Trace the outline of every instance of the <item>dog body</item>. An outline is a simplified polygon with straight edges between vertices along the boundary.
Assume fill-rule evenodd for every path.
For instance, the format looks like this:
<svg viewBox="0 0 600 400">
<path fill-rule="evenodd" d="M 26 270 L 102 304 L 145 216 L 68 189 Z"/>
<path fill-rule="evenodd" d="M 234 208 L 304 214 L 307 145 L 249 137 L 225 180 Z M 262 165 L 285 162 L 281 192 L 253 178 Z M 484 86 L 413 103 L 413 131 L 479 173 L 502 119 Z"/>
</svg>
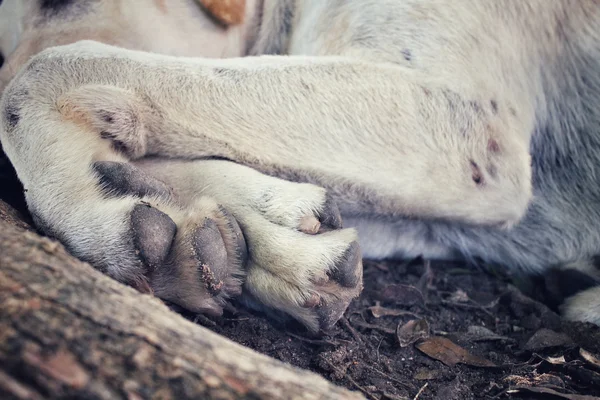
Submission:
<svg viewBox="0 0 600 400">
<path fill-rule="evenodd" d="M 600 323 L 600 290 L 593 288 L 599 277 L 590 260 L 600 253 L 600 38 L 600 1 L 526 0 L 515 2 L 452 0 L 261 0 L 246 2 L 243 25 L 223 26 L 228 18 L 210 17 L 191 0 L 157 1 L 141 13 L 137 1 L 58 1 L 62 6 L 43 10 L 44 1 L 28 1 L 21 5 L 20 41 L 0 72 L 4 89 L 0 135 L 4 149 L 25 186 L 28 205 L 40 229 L 64 242 L 72 252 L 112 276 L 195 311 L 219 313 L 223 300 L 240 292 L 250 304 L 291 315 L 312 329 L 325 328 L 338 320 L 350 300 L 360 292 L 362 274 L 356 232 L 364 255 L 371 258 L 413 257 L 478 259 L 538 273 L 557 265 L 572 265 L 586 275 L 590 289 L 569 299 L 565 316 Z M 43 48 L 89 38 L 120 47 L 86 41 L 62 47 Z M 334 204 L 338 205 L 346 228 L 342 227 Z"/>
</svg>

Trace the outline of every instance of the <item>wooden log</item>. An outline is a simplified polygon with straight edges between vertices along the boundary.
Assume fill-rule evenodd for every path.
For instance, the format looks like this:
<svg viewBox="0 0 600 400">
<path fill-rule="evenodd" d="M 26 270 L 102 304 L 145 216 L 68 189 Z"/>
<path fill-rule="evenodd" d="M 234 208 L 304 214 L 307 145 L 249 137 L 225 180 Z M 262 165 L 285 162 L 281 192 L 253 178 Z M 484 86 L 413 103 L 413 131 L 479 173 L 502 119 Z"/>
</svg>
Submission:
<svg viewBox="0 0 600 400">
<path fill-rule="evenodd" d="M 316 374 L 293 367 L 243 347 L 183 318 L 170 310 L 156 298 L 141 294 L 109 278 L 68 254 L 58 242 L 40 236 L 26 226 L 8 206 L 0 201 L 0 399 L 130 399 L 363 399 L 361 395 L 335 386 Z"/>
</svg>

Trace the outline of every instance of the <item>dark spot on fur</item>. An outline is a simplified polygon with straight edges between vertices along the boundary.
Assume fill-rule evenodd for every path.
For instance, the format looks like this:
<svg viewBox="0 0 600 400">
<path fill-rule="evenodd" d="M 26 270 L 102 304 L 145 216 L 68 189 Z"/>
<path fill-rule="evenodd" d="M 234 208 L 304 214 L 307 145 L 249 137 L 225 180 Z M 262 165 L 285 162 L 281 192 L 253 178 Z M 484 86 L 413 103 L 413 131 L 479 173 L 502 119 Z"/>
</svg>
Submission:
<svg viewBox="0 0 600 400">
<path fill-rule="evenodd" d="M 97 0 L 39 0 L 39 5 L 40 11 L 46 18 L 66 15 L 75 17 L 81 14 L 89 11 L 89 5 L 99 1 Z"/>
<path fill-rule="evenodd" d="M 40 10 L 45 14 L 49 16 L 58 14 L 64 11 L 77 2 L 77 0 L 39 0 Z"/>
<path fill-rule="evenodd" d="M 10 105 L 6 107 L 5 112 L 5 117 L 7 124 L 9 130 L 13 130 L 18 124 L 20 120 L 20 116 L 19 111 L 21 111 L 17 108 Z"/>
<path fill-rule="evenodd" d="M 496 178 L 497 176 L 497 168 L 495 165 L 491 164 L 487 166 L 486 170 L 488 173 L 492 178 Z"/>
<path fill-rule="evenodd" d="M 482 108 L 481 106 L 478 102 L 474 101 L 469 101 L 468 103 L 470 107 L 476 115 L 481 115 L 482 113 Z"/>
<path fill-rule="evenodd" d="M 98 111 L 98 113 L 104 122 L 111 124 L 114 122 L 114 114 L 105 110 L 102 110 Z"/>
<path fill-rule="evenodd" d="M 305 82 L 304 80 L 301 80 L 301 84 L 304 89 L 309 92 L 313 92 L 314 90 L 314 86 Z"/>
<path fill-rule="evenodd" d="M 131 195 L 139 197 L 152 196 L 157 196 L 168 199 L 173 197 L 173 190 L 163 182 L 147 174 L 143 171 L 130 164 L 118 162 L 101 161 L 94 163 L 93 168 L 97 175 L 100 184 L 108 196 L 120 196 Z"/>
<path fill-rule="evenodd" d="M 122 141 L 118 139 L 115 135 L 111 133 L 106 131 L 102 131 L 100 134 L 101 138 L 106 139 L 111 141 L 113 149 L 118 152 L 124 154 L 129 154 L 129 149 L 127 145 Z"/>
<path fill-rule="evenodd" d="M 473 160 L 470 160 L 470 162 L 472 173 L 472 180 L 478 185 L 482 185 L 484 182 L 484 178 L 480 168 L 477 163 Z"/>
<path fill-rule="evenodd" d="M 59 11 L 71 5 L 77 1 L 75 0 L 40 0 L 40 9 L 44 10 L 48 10 Z"/>
<path fill-rule="evenodd" d="M 461 96 L 455 92 L 448 90 L 442 90 L 441 92 L 445 99 L 447 103 L 448 109 L 453 115 L 457 113 L 457 109 L 460 105 L 464 110 L 465 103 Z M 475 103 L 474 101 L 470 103 Z"/>
<path fill-rule="evenodd" d="M 405 60 L 407 61 L 411 61 L 412 59 L 412 54 L 410 50 L 408 49 L 403 49 L 402 52 L 402 54 Z"/>
<path fill-rule="evenodd" d="M 3 66 L 5 59 L 3 54 L 2 53 L 1 51 L 0 54 L 0 69 Z M 1 0 L 0 3 L 1 5 Z"/>
<path fill-rule="evenodd" d="M 8 130 L 13 130 L 17 126 L 20 121 L 21 117 L 21 106 L 27 99 L 29 95 L 28 89 L 20 88 L 18 89 L 13 89 L 10 93 L 6 93 L 6 105 L 4 109 L 3 119 L 6 126 Z"/>
<path fill-rule="evenodd" d="M 516 117 L 517 116 L 517 112 L 516 112 L 515 108 L 511 107 L 509 107 L 509 110 L 510 114 Z"/>
<path fill-rule="evenodd" d="M 490 152 L 496 153 L 500 151 L 500 147 L 498 143 L 495 139 L 490 138 L 488 141 L 488 145 L 487 147 Z"/>
<path fill-rule="evenodd" d="M 498 105 L 497 103 L 493 98 L 490 102 L 491 110 L 492 108 L 492 112 L 495 116 L 498 112 Z"/>
<path fill-rule="evenodd" d="M 424 87 L 422 89 L 426 97 L 431 97 L 432 94 L 430 90 Z"/>
</svg>

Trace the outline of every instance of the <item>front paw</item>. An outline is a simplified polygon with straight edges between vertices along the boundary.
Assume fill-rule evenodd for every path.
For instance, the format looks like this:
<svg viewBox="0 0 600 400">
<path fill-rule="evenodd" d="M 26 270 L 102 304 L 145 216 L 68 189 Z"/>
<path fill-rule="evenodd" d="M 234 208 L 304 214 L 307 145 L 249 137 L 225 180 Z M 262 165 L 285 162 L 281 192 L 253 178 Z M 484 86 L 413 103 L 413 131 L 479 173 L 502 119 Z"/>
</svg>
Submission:
<svg viewBox="0 0 600 400">
<path fill-rule="evenodd" d="M 242 290 L 243 271 L 247 258 L 247 247 L 240 228 L 236 220 L 212 199 L 200 198 L 190 204 L 184 206 L 178 203 L 172 188 L 126 162 L 95 162 L 93 168 L 107 201 L 125 201 L 129 206 L 119 211 L 126 213 L 122 218 L 129 221 L 125 230 L 110 233 L 116 237 L 121 236 L 119 247 L 102 249 L 84 244 L 75 254 L 101 268 L 104 263 L 112 266 L 107 272 L 116 278 L 133 286 L 143 292 L 149 292 L 164 300 L 174 303 L 190 311 L 219 316 L 227 299 L 239 295 Z M 85 236 L 80 236 L 80 241 L 89 242 Z M 104 225 L 104 229 L 111 229 L 110 225 Z M 103 207 L 101 202 L 96 207 Z"/>
<path fill-rule="evenodd" d="M 334 203 L 324 195 L 324 190 L 311 185 L 287 183 L 301 188 L 303 205 L 282 203 L 276 209 L 280 211 L 285 210 L 287 224 L 282 218 L 273 218 L 273 214 L 264 212 L 265 208 L 257 207 L 263 212 L 251 212 L 247 210 L 239 219 L 245 234 L 249 249 L 249 259 L 243 297 L 248 305 L 278 316 L 283 313 L 301 322 L 312 332 L 328 330 L 340 319 L 352 300 L 358 296 L 362 289 L 362 258 L 355 231 L 341 228 L 341 217 Z"/>
<path fill-rule="evenodd" d="M 275 316 L 292 316 L 313 331 L 326 330 L 338 321 L 352 299 L 358 296 L 362 288 L 362 261 L 355 230 L 342 229 L 341 216 L 335 204 L 324 189 L 311 184 L 291 182 L 265 175 L 253 169 L 229 161 L 215 160 L 195 161 L 150 160 L 135 164 L 151 175 L 159 177 L 173 185 L 182 202 L 191 204 L 199 193 L 209 196 L 222 205 L 233 215 L 241 227 L 248 247 L 248 260 L 242 299 L 248 304 Z"/>
</svg>

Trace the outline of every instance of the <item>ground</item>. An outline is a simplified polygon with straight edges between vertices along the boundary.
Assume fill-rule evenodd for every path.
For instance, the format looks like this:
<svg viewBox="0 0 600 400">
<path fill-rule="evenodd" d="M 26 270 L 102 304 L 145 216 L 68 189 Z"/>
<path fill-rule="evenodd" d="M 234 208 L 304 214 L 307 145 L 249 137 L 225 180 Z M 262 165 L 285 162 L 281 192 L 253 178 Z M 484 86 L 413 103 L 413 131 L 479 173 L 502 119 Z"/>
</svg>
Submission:
<svg viewBox="0 0 600 400">
<path fill-rule="evenodd" d="M 528 282 L 508 276 L 500 270 L 489 270 L 463 264 L 433 263 L 417 259 L 406 263 L 365 261 L 365 288 L 361 297 L 353 302 L 342 320 L 324 336 L 309 335 L 298 324 L 274 322 L 234 304 L 226 312 L 223 318 L 214 319 L 193 315 L 187 317 L 237 342 L 275 358 L 320 374 L 335 383 L 363 393 L 368 399 L 484 399 L 525 398 L 590 399 L 600 397 L 600 329 L 589 324 L 567 323 L 548 307 L 526 295 L 515 286 L 529 287 Z M 0 157 L 0 198 L 23 210 L 22 196 L 9 165 Z"/>
<path fill-rule="evenodd" d="M 362 392 L 368 399 L 462 399 L 543 398 L 581 399 L 575 395 L 600 396 L 600 363 L 592 354 L 600 354 L 600 329 L 592 325 L 565 323 L 550 309 L 526 296 L 512 285 L 513 279 L 459 264 L 427 263 L 421 259 L 407 263 L 365 261 L 365 289 L 361 297 L 352 303 L 346 315 L 327 336 L 311 337 L 302 332 L 293 324 L 275 324 L 265 318 L 241 309 L 231 310 L 221 319 L 196 318 L 199 323 L 237 342 L 278 359 L 318 373 L 335 383 Z"/>
</svg>

